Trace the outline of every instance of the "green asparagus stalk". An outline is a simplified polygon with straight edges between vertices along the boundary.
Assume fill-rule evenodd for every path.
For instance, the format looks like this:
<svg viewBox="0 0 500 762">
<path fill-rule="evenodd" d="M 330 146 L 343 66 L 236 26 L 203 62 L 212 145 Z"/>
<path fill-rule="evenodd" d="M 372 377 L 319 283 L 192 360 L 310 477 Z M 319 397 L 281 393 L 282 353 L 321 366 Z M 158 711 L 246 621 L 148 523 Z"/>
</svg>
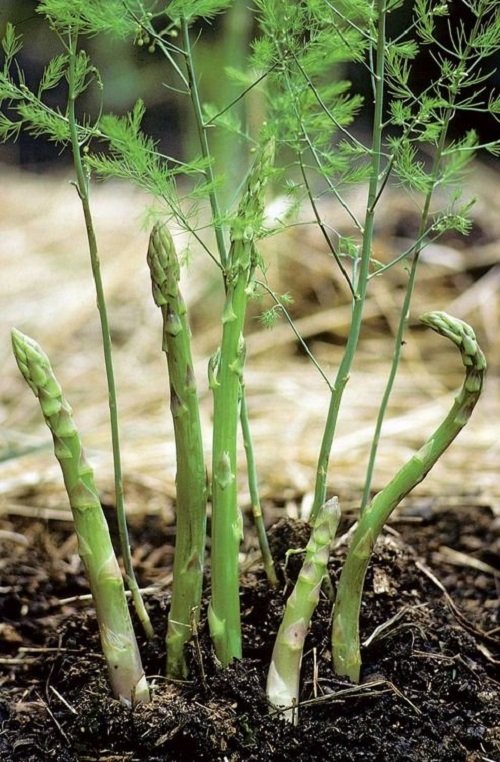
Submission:
<svg viewBox="0 0 500 762">
<path fill-rule="evenodd" d="M 170 406 L 173 420 L 177 462 L 176 485 L 176 540 L 173 573 L 172 597 L 167 630 L 167 676 L 183 680 L 187 675 L 184 648 L 192 633 L 192 627 L 198 620 L 202 589 L 206 526 L 207 487 L 198 399 L 193 370 L 190 335 L 186 308 L 179 287 L 180 269 L 172 236 L 164 225 L 155 225 L 150 237 L 147 259 L 151 272 L 154 301 L 161 308 L 163 319 L 163 349 L 166 353 L 170 383 Z"/>
<path fill-rule="evenodd" d="M 85 457 L 70 407 L 52 370 L 49 359 L 36 342 L 15 329 L 11 333 L 14 354 L 21 373 L 39 400 L 42 412 L 53 437 L 55 454 L 60 464 L 72 512 L 80 553 L 87 575 L 96 610 L 101 642 L 114 695 L 123 702 L 129 704 L 149 701 L 149 692 L 127 604 L 122 576 L 116 558 L 94 481 L 93 471 Z"/>
<path fill-rule="evenodd" d="M 322 584 L 327 574 L 327 566 L 331 545 L 336 533 L 341 514 L 338 498 L 333 497 L 323 505 L 316 519 L 306 548 L 304 561 L 293 590 L 287 601 L 284 613 L 275 642 L 267 682 L 267 697 L 273 707 L 283 710 L 283 717 L 294 724 L 298 723 L 298 706 L 300 671 L 304 644 L 311 618 L 318 603 Z"/>
<path fill-rule="evenodd" d="M 226 299 L 222 317 L 222 340 L 220 348 L 211 360 L 209 371 L 214 401 L 212 484 L 212 550 L 211 559 L 212 591 L 208 614 L 211 635 L 217 656 L 223 666 L 227 666 L 234 658 L 241 658 L 241 643 L 238 554 L 242 530 L 241 519 L 237 502 L 236 464 L 240 385 L 244 363 L 245 347 L 243 333 L 248 300 L 253 291 L 253 275 L 258 259 L 254 241 L 261 227 L 264 207 L 264 192 L 274 155 L 274 142 L 269 142 L 262 148 L 250 172 L 246 191 L 240 203 L 236 219 L 231 231 L 231 243 L 225 275 Z"/>
<path fill-rule="evenodd" d="M 333 618 L 332 643 L 334 666 L 337 674 L 347 676 L 354 682 L 359 682 L 361 662 L 359 628 L 359 615 L 364 578 L 375 543 L 385 523 L 392 512 L 405 496 L 423 479 L 468 421 L 481 393 L 486 365 L 485 357 L 476 340 L 475 334 L 468 324 L 443 312 L 430 312 L 421 317 L 421 321 L 441 335 L 449 338 L 460 350 L 465 370 L 464 382 L 447 416 L 425 443 L 374 498 L 362 514 L 352 540 L 339 582 Z"/>
</svg>

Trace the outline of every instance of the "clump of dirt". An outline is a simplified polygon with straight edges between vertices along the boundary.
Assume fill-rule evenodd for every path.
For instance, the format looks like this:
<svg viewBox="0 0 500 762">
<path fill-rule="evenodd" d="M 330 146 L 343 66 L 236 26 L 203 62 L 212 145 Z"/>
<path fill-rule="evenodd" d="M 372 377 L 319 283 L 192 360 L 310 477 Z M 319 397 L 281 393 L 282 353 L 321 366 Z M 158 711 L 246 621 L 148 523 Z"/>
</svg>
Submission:
<svg viewBox="0 0 500 762">
<path fill-rule="evenodd" d="M 331 603 L 323 595 L 308 637 L 303 663 L 299 725 L 293 726 L 281 720 L 265 701 L 265 680 L 275 635 L 286 599 L 300 564 L 300 554 L 290 556 L 285 568 L 286 550 L 306 546 L 307 525 L 283 520 L 271 531 L 271 544 L 280 568 L 281 586 L 272 591 L 260 570 L 245 574 L 241 596 L 245 658 L 222 671 L 213 656 L 204 611 L 197 637 L 189 649 L 190 681 L 175 683 L 164 680 L 164 640 L 168 596 L 155 593 L 146 598 L 158 637 L 148 645 L 140 635 L 145 667 L 154 693 L 152 703 L 132 710 L 111 699 L 91 604 L 73 599 L 87 589 L 67 525 L 11 519 L 4 536 L 4 550 L 0 568 L 0 666 L 0 758 L 6 762 L 147 760 L 151 762 L 217 760 L 300 761 L 478 762 L 499 759 L 499 686 L 495 679 L 495 575 L 493 571 L 493 516 L 485 507 L 472 514 L 458 511 L 403 515 L 377 545 L 367 578 L 362 610 L 363 682 L 357 686 L 337 677 L 332 670 L 329 642 Z M 341 546 L 334 553 L 330 569 L 333 580 L 338 576 L 346 549 Z"/>
</svg>

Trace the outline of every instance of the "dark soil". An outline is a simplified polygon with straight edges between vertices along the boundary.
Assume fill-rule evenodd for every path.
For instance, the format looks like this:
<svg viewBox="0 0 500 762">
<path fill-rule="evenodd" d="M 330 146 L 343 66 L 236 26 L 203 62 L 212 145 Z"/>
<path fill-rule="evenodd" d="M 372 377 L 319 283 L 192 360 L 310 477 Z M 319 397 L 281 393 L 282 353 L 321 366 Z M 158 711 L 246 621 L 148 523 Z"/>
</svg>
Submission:
<svg viewBox="0 0 500 762">
<path fill-rule="evenodd" d="M 500 760 L 500 695 L 495 647 L 498 576 L 492 572 L 499 548 L 493 516 L 487 506 L 438 510 L 421 501 L 399 516 L 379 543 L 368 575 L 362 613 L 362 636 L 365 640 L 385 624 L 363 649 L 363 682 L 357 687 L 333 675 L 329 647 L 330 605 L 325 595 L 316 613 L 304 655 L 299 725 L 295 728 L 269 712 L 264 693 L 266 672 L 286 593 L 300 565 L 300 556 L 292 556 L 284 570 L 284 551 L 306 543 L 304 526 L 281 521 L 272 531 L 272 541 L 283 582 L 279 590 L 270 592 L 259 569 L 247 573 L 241 593 L 245 658 L 222 672 L 215 664 L 203 618 L 197 640 L 190 650 L 191 680 L 183 685 L 164 681 L 164 634 L 169 595 L 152 594 L 146 598 L 159 636 L 154 644 L 141 643 L 146 670 L 155 691 L 152 703 L 131 711 L 110 698 L 93 612 L 88 602 L 60 601 L 88 591 L 76 553 L 76 543 L 67 524 L 11 518 L 2 523 L 0 573 L 0 756 L 2 762 L 147 760 L 151 762 L 213 760 L 297 761 L 434 762 L 486 762 Z M 142 531 L 137 562 L 144 584 L 160 580 L 169 570 L 172 538 L 152 518 Z M 345 549 L 340 547 L 333 556 L 331 575 L 337 576 Z"/>
</svg>

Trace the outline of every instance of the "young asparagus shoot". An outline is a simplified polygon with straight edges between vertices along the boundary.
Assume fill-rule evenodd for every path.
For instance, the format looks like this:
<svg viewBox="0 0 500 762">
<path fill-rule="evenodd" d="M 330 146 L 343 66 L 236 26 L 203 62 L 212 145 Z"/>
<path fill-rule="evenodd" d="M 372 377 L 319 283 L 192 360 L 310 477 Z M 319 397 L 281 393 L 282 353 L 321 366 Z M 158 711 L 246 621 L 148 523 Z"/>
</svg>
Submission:
<svg viewBox="0 0 500 762">
<path fill-rule="evenodd" d="M 264 194 L 274 157 L 274 140 L 264 144 L 249 174 L 246 191 L 241 200 L 231 232 L 231 243 L 225 277 L 226 299 L 222 317 L 222 340 L 220 348 L 211 360 L 209 372 L 214 401 L 212 484 L 212 550 L 211 559 L 212 591 L 208 614 L 210 630 L 217 657 L 223 666 L 227 666 L 234 658 L 241 658 L 241 642 L 238 557 L 242 526 L 237 500 L 236 464 L 240 390 L 240 383 L 244 364 L 245 346 L 243 334 L 247 305 L 254 286 L 253 280 L 258 258 L 255 241 L 260 232 L 264 209 Z"/>
<path fill-rule="evenodd" d="M 87 575 L 96 610 L 101 643 L 114 696 L 128 705 L 149 702 L 149 692 L 128 608 L 122 576 L 115 555 L 95 484 L 92 468 L 86 459 L 70 407 L 54 374 L 47 356 L 34 340 L 14 329 L 12 333 L 13 351 L 21 373 L 39 401 L 42 412 L 53 437 L 55 454 L 60 464 L 71 508 L 80 553 Z"/>
<path fill-rule="evenodd" d="M 205 545 L 207 488 L 198 398 L 194 376 L 191 349 L 191 337 L 186 308 L 179 286 L 180 268 L 171 234 L 164 225 L 156 224 L 150 237 L 147 259 L 151 274 L 154 301 L 161 308 L 163 319 L 163 348 L 166 354 L 170 384 L 170 404 L 174 428 L 177 467 L 176 480 L 176 540 L 173 573 L 172 595 L 167 634 L 167 677 L 185 680 L 187 669 L 184 654 L 184 646 L 191 636 L 193 620 L 198 621 L 201 597 Z"/>
<path fill-rule="evenodd" d="M 293 590 L 287 601 L 283 617 L 275 641 L 267 682 L 267 696 L 271 706 L 282 711 L 284 719 L 297 725 L 298 719 L 298 709 L 300 670 L 304 645 L 311 618 L 318 603 L 322 584 L 327 572 L 327 567 L 331 545 L 336 533 L 341 514 L 338 498 L 334 496 L 323 505 L 316 519 L 306 548 L 304 561 Z"/>
<path fill-rule="evenodd" d="M 354 682 L 359 682 L 361 662 L 359 628 L 359 615 L 364 579 L 375 543 L 386 521 L 400 502 L 427 474 L 468 421 L 481 393 L 486 366 L 485 357 L 476 340 L 475 334 L 468 324 L 443 312 L 435 311 L 422 316 L 421 321 L 441 335 L 448 338 L 459 348 L 465 369 L 464 382 L 449 413 L 425 443 L 374 498 L 362 514 L 352 539 L 339 581 L 333 619 L 332 643 L 334 666 L 337 674 L 347 676 Z"/>
</svg>

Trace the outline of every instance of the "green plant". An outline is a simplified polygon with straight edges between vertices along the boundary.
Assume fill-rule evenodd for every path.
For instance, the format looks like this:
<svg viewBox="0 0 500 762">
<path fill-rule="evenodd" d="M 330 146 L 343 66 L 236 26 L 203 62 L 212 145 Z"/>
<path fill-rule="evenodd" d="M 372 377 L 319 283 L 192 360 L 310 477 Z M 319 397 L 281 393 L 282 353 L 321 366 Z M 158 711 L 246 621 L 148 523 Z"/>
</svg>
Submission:
<svg viewBox="0 0 500 762">
<path fill-rule="evenodd" d="M 95 605 L 102 647 L 108 669 L 110 680 L 115 696 L 129 704 L 149 701 L 149 692 L 127 604 L 121 572 L 117 562 L 95 484 L 92 469 L 85 457 L 79 435 L 73 420 L 71 408 L 64 396 L 46 355 L 36 342 L 14 329 L 12 333 L 12 346 L 18 366 L 23 376 L 38 399 L 46 422 L 53 436 L 55 454 L 60 464 L 72 512 L 79 548 L 79 553 L 85 567 Z"/>
<path fill-rule="evenodd" d="M 235 74 L 243 90 L 228 104 L 203 106 L 191 29 L 230 7 L 231 0 L 173 0 L 165 7 L 139 0 L 86 1 L 44 0 L 38 6 L 61 41 L 62 51 L 48 64 L 37 92 L 30 91 L 14 62 L 21 43 L 10 25 L 3 40 L 5 63 L 0 79 L 0 97 L 5 107 L 0 122 L 0 135 L 7 140 L 25 129 L 67 147 L 72 151 L 79 195 L 82 202 L 101 319 L 110 397 L 117 507 L 121 520 L 124 559 L 127 550 L 110 339 L 88 196 L 90 175 L 127 178 L 149 192 L 161 206 L 148 251 L 155 303 L 163 310 L 163 347 L 167 354 L 177 458 L 177 531 L 172 598 L 167 637 L 167 672 L 170 677 L 185 677 L 184 649 L 199 615 L 204 548 L 207 489 L 187 315 L 178 286 L 179 266 L 167 225 L 174 220 L 211 257 L 221 276 L 221 340 L 208 365 L 214 405 L 211 482 L 212 521 L 211 592 L 208 619 L 215 650 L 222 667 L 242 656 L 238 556 L 241 532 L 238 498 L 237 436 L 239 419 L 247 455 L 247 471 L 257 521 L 261 516 L 244 381 L 245 319 L 248 301 L 264 291 L 276 302 L 266 315 L 270 322 L 282 313 L 296 331 L 283 298 L 266 281 L 266 265 L 259 253 L 259 239 L 282 232 L 287 220 L 264 227 L 265 188 L 283 181 L 296 207 L 307 203 L 352 297 L 350 330 L 337 374 L 332 382 L 307 347 L 307 352 L 329 387 L 330 397 L 319 454 L 311 519 L 312 533 L 303 570 L 287 606 L 274 650 L 268 686 L 270 702 L 285 710 L 286 719 L 295 719 L 302 644 L 326 570 L 330 542 L 338 516 L 337 502 L 327 500 L 327 486 L 333 482 L 330 455 L 344 392 L 356 354 L 370 282 L 396 266 L 408 272 L 390 370 L 376 425 L 362 496 L 360 517 L 341 576 L 333 616 L 333 658 L 336 671 L 358 681 L 360 666 L 358 616 L 364 576 L 378 533 L 402 498 L 422 479 L 466 423 L 480 394 L 485 362 L 471 328 L 444 313 L 432 312 L 423 321 L 459 346 L 466 369 L 465 383 L 450 413 L 423 447 L 370 503 L 371 487 L 381 429 L 399 364 L 423 247 L 450 229 L 468 232 L 470 202 L 461 200 L 456 186 L 478 147 L 498 154 L 499 142 L 480 144 L 473 132 L 452 139 L 449 128 L 462 111 L 486 111 L 496 117 L 500 111 L 498 98 L 483 95 L 483 62 L 499 48 L 500 25 L 494 0 L 472 0 L 466 4 L 475 19 L 470 29 L 452 27 L 447 4 L 414 0 L 414 20 L 405 32 L 391 40 L 387 32 L 388 15 L 401 11 L 402 0 L 304 0 L 291 4 L 273 0 L 255 0 L 260 35 L 254 40 L 247 69 Z M 102 80 L 78 42 L 80 36 L 107 34 L 160 51 L 174 79 L 190 103 L 199 141 L 199 155 L 186 162 L 163 155 L 140 127 L 145 108 L 140 100 L 127 116 L 76 117 L 77 98 L 93 83 L 102 88 Z M 421 211 L 416 241 L 384 265 L 373 258 L 374 228 L 384 190 L 394 181 L 414 195 Z M 241 194 L 215 172 L 210 140 L 214 129 L 245 133 L 255 157 Z M 374 106 L 371 140 L 365 145 L 350 128 L 363 102 L 337 74 L 346 61 L 364 66 L 372 82 Z M 231 118 L 231 109 L 255 91 L 265 104 L 266 116 L 256 139 Z M 414 91 L 410 75 L 423 47 L 434 44 L 437 73 L 420 94 Z M 324 216 L 317 199 L 329 193 L 352 221 L 352 233 L 342 236 Z M 363 218 L 358 218 L 345 193 L 350 185 L 367 185 L 367 198 Z M 69 100 L 63 112 L 46 104 L 45 93 L 65 80 Z M 148 624 L 129 560 L 126 573 L 142 622 Z M 261 522 L 258 533 L 270 583 L 276 579 Z M 450 41 L 444 45 L 435 33 L 440 20 L 450 21 Z M 236 210 L 225 211 L 219 200 L 222 189 L 225 198 L 241 196 Z M 205 201 L 215 246 L 204 234 Z M 179 194 L 179 178 L 191 186 L 185 198 Z M 422 149 L 433 154 L 429 162 L 424 161 Z M 301 634 L 291 644 L 290 629 Z"/>
</svg>

